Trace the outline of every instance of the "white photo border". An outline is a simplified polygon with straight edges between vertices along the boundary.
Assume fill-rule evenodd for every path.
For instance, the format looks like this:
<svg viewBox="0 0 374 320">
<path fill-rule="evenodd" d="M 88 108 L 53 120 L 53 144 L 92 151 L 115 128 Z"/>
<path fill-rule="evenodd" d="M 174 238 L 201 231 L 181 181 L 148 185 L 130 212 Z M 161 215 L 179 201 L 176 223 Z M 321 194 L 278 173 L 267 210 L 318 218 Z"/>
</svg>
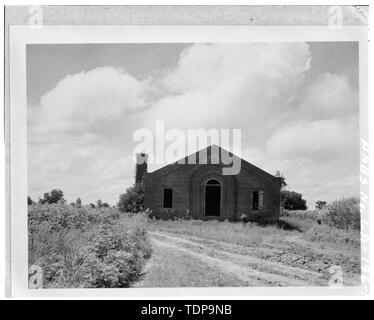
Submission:
<svg viewBox="0 0 374 320">
<path fill-rule="evenodd" d="M 11 25 L 9 32 L 9 74 L 10 78 L 9 89 L 9 106 L 5 106 L 9 128 L 7 145 L 10 162 L 7 167 L 10 178 L 9 201 L 8 206 L 10 214 L 10 266 L 11 297 L 42 297 L 46 298 L 57 297 L 81 298 L 85 297 L 96 298 L 157 299 L 203 299 L 208 296 L 217 298 L 242 299 L 261 297 L 292 296 L 316 296 L 359 295 L 368 293 L 368 236 L 363 240 L 361 250 L 362 286 L 337 288 L 323 287 L 279 287 L 217 288 L 145 288 L 107 289 L 28 289 L 28 280 L 27 245 L 28 241 L 27 226 L 27 150 L 27 109 L 26 86 L 26 44 L 93 43 L 205 43 L 292 42 L 359 41 L 359 65 L 360 141 L 361 147 L 368 139 L 368 28 L 361 26 L 333 28 L 326 26 L 313 27 L 295 26 L 221 26 L 135 25 L 47 25 L 37 29 L 22 25 Z M 362 233 L 368 235 L 369 208 L 364 206 L 361 213 Z M 368 184 L 361 183 L 361 198 L 368 193 Z M 361 148 L 360 166 L 362 175 L 363 153 Z"/>
</svg>

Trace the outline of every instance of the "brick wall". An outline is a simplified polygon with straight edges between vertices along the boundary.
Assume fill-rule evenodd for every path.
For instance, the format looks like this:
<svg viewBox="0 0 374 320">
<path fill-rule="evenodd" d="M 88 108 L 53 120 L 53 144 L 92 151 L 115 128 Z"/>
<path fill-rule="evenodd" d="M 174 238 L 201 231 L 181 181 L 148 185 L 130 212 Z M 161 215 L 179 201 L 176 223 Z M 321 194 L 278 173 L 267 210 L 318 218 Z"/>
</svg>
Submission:
<svg viewBox="0 0 374 320">
<path fill-rule="evenodd" d="M 242 167 L 240 173 L 234 176 L 222 175 L 222 165 L 204 164 L 197 165 L 183 164 L 173 164 L 163 168 L 153 173 L 147 173 L 144 178 L 145 186 L 145 208 L 150 208 L 157 217 L 169 218 L 174 217 L 185 217 L 188 209 L 193 218 L 207 219 L 212 217 L 205 217 L 204 207 L 205 197 L 204 192 L 205 182 L 213 177 L 221 182 L 222 191 L 221 216 L 216 218 L 222 219 L 238 220 L 244 212 L 251 218 L 256 221 L 276 221 L 279 217 L 280 195 L 280 179 L 274 177 L 265 173 L 257 168 L 242 161 Z M 173 208 L 163 208 L 163 188 L 173 188 Z M 253 211 L 253 191 L 263 191 L 263 206 L 262 210 Z"/>
</svg>

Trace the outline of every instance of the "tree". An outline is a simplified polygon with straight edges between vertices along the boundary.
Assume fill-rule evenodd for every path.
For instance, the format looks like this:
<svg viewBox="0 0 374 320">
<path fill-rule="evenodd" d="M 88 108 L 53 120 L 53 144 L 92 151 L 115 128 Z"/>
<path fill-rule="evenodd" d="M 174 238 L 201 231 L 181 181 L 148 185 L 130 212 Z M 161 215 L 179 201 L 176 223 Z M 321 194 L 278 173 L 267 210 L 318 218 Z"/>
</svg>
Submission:
<svg viewBox="0 0 374 320">
<path fill-rule="evenodd" d="M 100 208 L 102 207 L 102 202 L 99 198 L 99 200 L 97 200 L 97 207 Z"/>
<path fill-rule="evenodd" d="M 125 192 L 126 193 L 121 194 L 119 198 L 119 201 L 117 205 L 119 210 L 122 212 L 138 212 L 143 210 L 144 206 L 144 187 L 143 183 L 136 183 L 132 186 L 127 188 Z"/>
<path fill-rule="evenodd" d="M 287 187 L 287 183 L 286 183 L 284 175 L 278 170 L 277 170 L 275 174 L 275 177 L 280 177 L 282 180 L 281 186 L 281 190 L 283 190 Z"/>
<path fill-rule="evenodd" d="M 42 204 L 62 203 L 66 202 L 65 201 L 63 191 L 59 189 L 54 189 L 49 193 L 44 193 L 43 198 L 39 198 L 39 203 Z"/>
<path fill-rule="evenodd" d="M 109 208 L 109 204 L 105 202 L 102 204 L 102 206 L 107 208 L 108 206 Z"/>
<path fill-rule="evenodd" d="M 28 195 L 27 199 L 28 205 L 30 205 L 34 204 L 34 202 Z"/>
<path fill-rule="evenodd" d="M 93 208 L 95 208 L 95 204 L 91 203 L 90 202 L 90 207 Z"/>
<path fill-rule="evenodd" d="M 285 190 L 281 190 L 281 205 L 284 209 L 289 210 L 306 210 L 307 208 L 306 204 L 306 200 L 302 199 L 302 194 L 298 193 L 294 191 Z"/>
<path fill-rule="evenodd" d="M 82 203 L 80 198 L 78 197 L 75 202 L 75 206 L 80 207 L 81 207 Z"/>
</svg>

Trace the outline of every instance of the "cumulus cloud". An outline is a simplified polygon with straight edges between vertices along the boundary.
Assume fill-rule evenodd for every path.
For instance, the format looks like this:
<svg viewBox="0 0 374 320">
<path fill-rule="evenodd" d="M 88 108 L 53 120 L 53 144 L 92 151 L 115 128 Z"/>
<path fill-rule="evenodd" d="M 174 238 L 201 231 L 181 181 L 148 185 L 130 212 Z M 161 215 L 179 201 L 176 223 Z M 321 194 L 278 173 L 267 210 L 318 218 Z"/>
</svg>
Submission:
<svg viewBox="0 0 374 320">
<path fill-rule="evenodd" d="M 288 124 L 278 130 L 271 136 L 267 142 L 267 151 L 273 156 L 280 158 L 292 157 L 295 160 L 302 157 L 315 159 L 317 161 L 322 161 L 341 156 L 349 152 L 357 152 L 358 133 L 353 122 L 354 121 L 343 121 L 334 119 L 332 120 L 317 120 L 308 122 L 304 121 Z"/>
<path fill-rule="evenodd" d="M 177 68 L 173 70 L 163 79 L 163 83 L 171 90 L 177 92 L 181 92 L 193 89 L 213 89 L 220 85 L 223 87 L 229 86 L 235 89 L 244 85 L 248 82 L 253 86 L 257 84 L 256 77 L 261 77 L 268 85 L 274 82 L 280 86 L 271 89 L 279 91 L 286 87 L 300 81 L 302 73 L 310 68 L 310 62 L 308 45 L 304 43 L 286 44 L 264 44 L 196 44 L 184 50 L 181 55 Z M 283 80 L 286 74 L 288 77 L 287 81 L 282 83 L 278 80 Z"/>
<path fill-rule="evenodd" d="M 286 107 L 288 99 L 302 83 L 305 73 L 310 67 L 310 56 L 308 45 L 303 43 L 287 44 L 196 44 L 183 50 L 177 68 L 171 71 L 160 81 L 170 93 L 155 103 L 154 107 L 149 111 L 147 117 L 149 126 L 155 119 L 164 120 L 170 127 L 187 128 L 195 127 L 246 128 L 263 123 L 271 113 L 274 121 L 274 117 L 289 111 Z"/>
<path fill-rule="evenodd" d="M 151 89 L 147 80 L 138 80 L 121 69 L 109 67 L 102 67 L 88 71 L 66 76 L 53 89 L 42 96 L 39 105 L 30 107 L 28 120 L 29 142 L 28 150 L 29 158 L 29 186 L 31 191 L 30 196 L 37 197 L 53 188 L 59 187 L 64 190 L 68 199 L 72 200 L 79 196 L 86 201 L 94 201 L 100 198 L 115 204 L 119 194 L 133 181 L 134 163 L 126 147 L 130 142 L 125 139 L 131 137 L 132 127 L 136 125 L 136 113 L 147 107 L 147 92 Z"/>
<path fill-rule="evenodd" d="M 349 79 L 344 75 L 338 75 L 329 73 L 325 73 L 320 75 L 318 79 L 308 88 L 302 103 L 301 106 L 301 112 L 303 116 L 322 119 L 331 118 L 353 114 L 358 112 L 358 93 L 353 90 L 349 82 Z"/>
<path fill-rule="evenodd" d="M 344 151 L 339 150 L 335 153 L 328 151 L 328 155 L 318 151 L 314 153 L 307 149 L 309 147 L 313 148 L 313 144 L 300 144 L 298 149 L 291 145 L 297 140 L 304 139 L 298 130 L 298 135 L 288 135 L 289 140 L 279 139 L 279 145 L 275 146 L 276 151 L 270 146 L 260 146 L 252 148 L 247 148 L 242 151 L 242 155 L 244 159 L 272 174 L 278 170 L 282 172 L 286 178 L 289 189 L 302 193 L 308 204 L 312 208 L 316 200 L 322 200 L 331 201 L 340 197 L 348 197 L 359 194 L 359 162 L 358 141 L 352 141 L 344 144 Z M 286 151 L 290 146 L 292 153 Z M 273 136 L 271 142 L 275 143 Z M 299 126 L 295 125 L 291 130 Z M 333 144 L 332 139 L 328 143 Z"/>
<path fill-rule="evenodd" d="M 148 82 L 143 80 L 138 80 L 121 69 L 110 67 L 101 67 L 89 71 L 67 76 L 58 83 L 53 89 L 42 96 L 39 107 L 31 114 L 31 122 L 37 122 L 36 131 L 43 133 L 73 130 L 79 132 L 84 132 L 98 126 L 115 120 L 121 116 L 147 107 L 145 98 L 148 87 Z"/>
</svg>

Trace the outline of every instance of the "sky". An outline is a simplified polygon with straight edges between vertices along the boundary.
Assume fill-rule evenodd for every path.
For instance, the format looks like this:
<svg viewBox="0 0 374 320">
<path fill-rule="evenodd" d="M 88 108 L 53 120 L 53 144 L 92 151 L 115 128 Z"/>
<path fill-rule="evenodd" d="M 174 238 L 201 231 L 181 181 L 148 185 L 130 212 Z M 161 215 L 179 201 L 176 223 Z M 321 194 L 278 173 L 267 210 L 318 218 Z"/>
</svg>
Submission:
<svg viewBox="0 0 374 320">
<path fill-rule="evenodd" d="M 359 153 L 358 42 L 300 42 L 293 43 L 211 43 L 145 44 L 27 44 L 28 177 L 29 196 L 35 201 L 45 193 L 55 188 L 63 189 L 66 200 L 70 202 L 80 197 L 84 204 L 100 200 L 116 205 L 120 194 L 134 182 L 135 164 L 133 158 L 134 149 L 139 142 L 133 141 L 133 133 L 141 127 L 155 131 L 155 121 L 164 121 L 167 129 L 177 128 L 185 132 L 189 129 L 241 129 L 242 158 L 272 174 L 279 170 L 285 177 L 289 189 L 301 193 L 312 209 L 317 200 L 331 201 L 342 197 L 357 196 L 359 192 Z M 161 166 L 149 164 L 149 172 Z"/>
</svg>

